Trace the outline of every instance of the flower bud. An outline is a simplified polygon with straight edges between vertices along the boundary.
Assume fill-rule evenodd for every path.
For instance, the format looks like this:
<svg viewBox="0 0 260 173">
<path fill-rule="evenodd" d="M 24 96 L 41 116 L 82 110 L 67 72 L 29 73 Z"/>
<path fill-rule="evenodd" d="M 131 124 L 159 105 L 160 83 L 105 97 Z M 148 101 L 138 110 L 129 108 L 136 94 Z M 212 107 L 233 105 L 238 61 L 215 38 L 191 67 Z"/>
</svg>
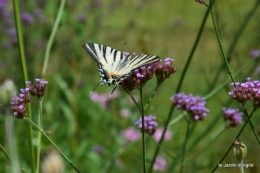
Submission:
<svg viewBox="0 0 260 173">
<path fill-rule="evenodd" d="M 247 154 L 247 147 L 240 139 L 236 139 L 234 143 L 234 147 L 233 149 L 234 155 L 237 159 L 240 163 L 246 156 Z"/>
</svg>

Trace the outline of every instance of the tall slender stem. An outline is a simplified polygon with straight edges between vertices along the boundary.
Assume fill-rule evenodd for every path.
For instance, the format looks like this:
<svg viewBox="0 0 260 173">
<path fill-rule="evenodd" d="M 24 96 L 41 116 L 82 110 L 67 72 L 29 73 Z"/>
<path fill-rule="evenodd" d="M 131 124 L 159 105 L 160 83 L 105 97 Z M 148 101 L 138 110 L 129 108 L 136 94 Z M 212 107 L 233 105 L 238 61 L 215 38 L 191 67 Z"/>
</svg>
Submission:
<svg viewBox="0 0 260 173">
<path fill-rule="evenodd" d="M 146 173 L 146 149 L 145 145 L 146 147 L 145 136 L 145 129 L 144 116 L 144 112 L 143 99 L 142 86 L 139 88 L 140 94 L 141 109 L 142 123 L 142 140 L 143 156 L 143 172 Z"/>
<path fill-rule="evenodd" d="M 58 14 L 55 21 L 51 34 L 51 35 L 48 41 L 46 50 L 44 59 L 44 63 L 42 72 L 42 76 L 43 78 L 46 73 L 49 60 L 49 56 L 52 44 L 58 28 L 58 24 L 59 25 L 62 14 L 65 4 L 66 0 L 61 0 L 60 6 L 59 7 Z"/>
<path fill-rule="evenodd" d="M 26 87 L 25 83 L 28 81 L 27 67 L 26 64 L 25 51 L 23 41 L 21 24 L 20 19 L 20 15 L 19 4 L 18 0 L 13 0 L 14 15 L 15 19 L 15 23 L 17 35 L 18 41 L 19 51 L 21 62 L 22 74 L 23 72 L 24 87 Z M 28 140 L 30 151 L 31 163 L 31 167 L 32 173 L 35 173 L 35 151 L 33 145 L 33 140 L 32 127 L 28 125 L 28 132 L 29 136 Z M 28 105 L 28 115 L 31 119 L 31 107 L 32 106 Z"/>
</svg>

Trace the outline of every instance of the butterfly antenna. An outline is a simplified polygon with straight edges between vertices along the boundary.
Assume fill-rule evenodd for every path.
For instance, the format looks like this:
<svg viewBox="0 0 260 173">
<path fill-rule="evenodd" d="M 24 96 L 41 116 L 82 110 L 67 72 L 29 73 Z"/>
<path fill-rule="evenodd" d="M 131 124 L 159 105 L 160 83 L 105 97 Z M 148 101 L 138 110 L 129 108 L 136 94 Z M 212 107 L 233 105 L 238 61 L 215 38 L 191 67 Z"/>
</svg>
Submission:
<svg viewBox="0 0 260 173">
<path fill-rule="evenodd" d="M 103 81 L 100 81 L 96 86 L 90 93 L 91 94 L 99 85 L 103 83 Z"/>
</svg>

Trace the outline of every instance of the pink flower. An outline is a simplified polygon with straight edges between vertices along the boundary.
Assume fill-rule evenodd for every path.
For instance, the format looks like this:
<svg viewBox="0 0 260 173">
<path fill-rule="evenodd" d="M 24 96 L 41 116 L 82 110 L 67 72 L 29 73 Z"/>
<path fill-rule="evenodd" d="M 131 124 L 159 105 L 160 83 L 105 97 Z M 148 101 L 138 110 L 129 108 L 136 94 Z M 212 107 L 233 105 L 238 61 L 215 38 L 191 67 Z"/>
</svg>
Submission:
<svg viewBox="0 0 260 173">
<path fill-rule="evenodd" d="M 134 129 L 136 128 L 129 127 L 131 128 L 128 128 L 125 130 L 121 132 L 121 136 L 127 140 L 128 141 L 134 142 L 135 141 L 139 139 L 140 138 L 140 134 L 139 130 Z"/>
<path fill-rule="evenodd" d="M 163 128 L 158 128 L 155 132 L 153 136 L 156 141 L 159 142 L 159 141 L 161 137 L 163 132 Z M 170 140 L 172 137 L 172 132 L 171 131 L 167 129 L 164 136 L 164 140 Z"/>
<path fill-rule="evenodd" d="M 153 170 L 156 171 L 165 171 L 167 168 L 167 163 L 166 159 L 160 156 L 157 156 L 155 162 L 153 166 Z"/>
<path fill-rule="evenodd" d="M 109 100 L 114 99 L 120 96 L 121 92 L 120 94 L 120 91 L 116 90 L 110 98 L 109 99 L 110 93 L 98 94 L 97 92 L 93 92 L 90 94 L 90 98 L 93 102 L 97 102 L 101 105 L 103 109 L 108 109 L 109 107 Z"/>
</svg>

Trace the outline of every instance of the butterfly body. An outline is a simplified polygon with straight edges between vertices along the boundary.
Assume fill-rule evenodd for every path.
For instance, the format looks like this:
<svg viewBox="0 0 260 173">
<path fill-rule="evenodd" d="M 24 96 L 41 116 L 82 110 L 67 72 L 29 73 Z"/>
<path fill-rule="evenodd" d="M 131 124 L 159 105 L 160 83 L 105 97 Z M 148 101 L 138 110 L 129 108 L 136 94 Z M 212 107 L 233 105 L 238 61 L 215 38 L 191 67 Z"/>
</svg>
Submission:
<svg viewBox="0 0 260 173">
<path fill-rule="evenodd" d="M 130 76 L 133 70 L 134 70 L 145 65 L 157 62 L 160 60 L 158 56 L 148 55 L 140 55 L 133 57 L 133 55 L 131 54 L 125 55 L 121 52 L 113 48 L 106 46 L 94 43 L 88 43 L 83 45 L 83 47 L 90 55 L 97 64 L 101 79 L 100 81 L 94 89 L 93 91 L 95 90 L 97 86 L 101 84 L 105 84 L 109 86 L 112 84 L 115 86 L 111 93 L 111 95 L 119 84 L 121 82 L 126 78 Z"/>
</svg>

